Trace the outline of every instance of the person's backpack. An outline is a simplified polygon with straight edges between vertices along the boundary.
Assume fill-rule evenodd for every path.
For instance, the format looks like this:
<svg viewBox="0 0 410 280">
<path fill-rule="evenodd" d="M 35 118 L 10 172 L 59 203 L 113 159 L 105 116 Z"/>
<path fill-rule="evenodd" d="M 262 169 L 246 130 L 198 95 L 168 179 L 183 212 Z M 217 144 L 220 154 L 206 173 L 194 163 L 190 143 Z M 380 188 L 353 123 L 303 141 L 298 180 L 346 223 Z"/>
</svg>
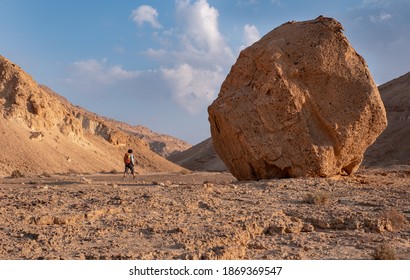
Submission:
<svg viewBox="0 0 410 280">
<path fill-rule="evenodd" d="M 131 162 L 131 158 L 130 154 L 126 153 L 124 156 L 124 163 L 126 164 L 130 164 Z"/>
</svg>

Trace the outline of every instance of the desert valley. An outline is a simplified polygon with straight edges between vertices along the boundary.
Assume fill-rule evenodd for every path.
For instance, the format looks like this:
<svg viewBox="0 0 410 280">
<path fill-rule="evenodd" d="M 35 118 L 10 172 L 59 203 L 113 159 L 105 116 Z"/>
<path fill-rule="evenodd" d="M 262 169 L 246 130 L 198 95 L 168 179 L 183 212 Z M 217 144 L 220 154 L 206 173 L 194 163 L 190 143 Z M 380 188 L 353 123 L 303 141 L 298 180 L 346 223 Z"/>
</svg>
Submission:
<svg viewBox="0 0 410 280">
<path fill-rule="evenodd" d="M 0 241 L 0 259 L 262 259 L 410 259 L 410 72 L 378 87 L 387 114 L 387 126 L 373 144 L 365 150 L 363 161 L 357 171 L 326 176 L 292 176 L 292 170 L 283 178 L 263 178 L 252 180 L 239 180 L 233 176 L 216 152 L 211 137 L 194 146 L 174 137 L 154 132 L 142 126 L 134 126 L 100 116 L 72 104 L 47 86 L 39 85 L 22 68 L 0 55 Z M 135 150 L 137 176 L 122 178 L 124 153 L 130 147 Z M 346 163 L 341 168 L 350 172 Z M 301 71 L 290 76 L 300 75 Z"/>
</svg>

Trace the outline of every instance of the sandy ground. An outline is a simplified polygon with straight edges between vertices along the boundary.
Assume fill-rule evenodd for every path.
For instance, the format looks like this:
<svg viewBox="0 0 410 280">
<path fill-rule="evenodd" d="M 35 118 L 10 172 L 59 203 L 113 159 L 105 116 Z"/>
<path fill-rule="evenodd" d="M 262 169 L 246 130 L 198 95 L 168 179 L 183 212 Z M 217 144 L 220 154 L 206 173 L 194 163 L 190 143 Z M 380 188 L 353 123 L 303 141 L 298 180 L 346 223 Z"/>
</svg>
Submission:
<svg viewBox="0 0 410 280">
<path fill-rule="evenodd" d="M 410 166 L 402 166 L 392 169 L 374 170 L 362 170 L 354 176 L 327 178 L 312 178 L 269 180 L 254 182 L 238 182 L 228 173 L 152 174 L 138 175 L 136 180 L 128 179 L 123 181 L 120 174 L 63 174 L 44 177 L 6 178 L 0 179 L 0 259 L 373 259 L 377 251 L 389 252 L 399 259 L 410 259 Z"/>
</svg>

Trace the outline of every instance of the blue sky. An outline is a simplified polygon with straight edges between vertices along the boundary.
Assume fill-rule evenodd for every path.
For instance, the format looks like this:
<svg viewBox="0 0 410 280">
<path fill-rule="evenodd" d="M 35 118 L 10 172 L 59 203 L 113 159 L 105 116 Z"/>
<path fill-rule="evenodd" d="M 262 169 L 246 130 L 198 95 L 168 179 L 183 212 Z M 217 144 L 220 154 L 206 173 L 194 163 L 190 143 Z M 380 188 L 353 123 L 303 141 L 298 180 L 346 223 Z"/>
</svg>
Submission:
<svg viewBox="0 0 410 280">
<path fill-rule="evenodd" d="M 321 15 L 333 17 L 340 21 L 344 27 L 346 36 L 358 53 L 366 59 L 376 83 L 381 84 L 410 71 L 410 0 L 313 0 L 309 1 L 283 0 L 165 0 L 144 1 L 136 0 L 57 0 L 0 0 L 0 54 L 18 64 L 39 83 L 47 85 L 73 103 L 96 113 L 135 125 L 141 124 L 155 131 L 172 135 L 194 144 L 210 137 L 207 107 L 216 97 L 220 87 L 240 51 L 274 28 L 290 20 L 309 20 Z"/>
</svg>

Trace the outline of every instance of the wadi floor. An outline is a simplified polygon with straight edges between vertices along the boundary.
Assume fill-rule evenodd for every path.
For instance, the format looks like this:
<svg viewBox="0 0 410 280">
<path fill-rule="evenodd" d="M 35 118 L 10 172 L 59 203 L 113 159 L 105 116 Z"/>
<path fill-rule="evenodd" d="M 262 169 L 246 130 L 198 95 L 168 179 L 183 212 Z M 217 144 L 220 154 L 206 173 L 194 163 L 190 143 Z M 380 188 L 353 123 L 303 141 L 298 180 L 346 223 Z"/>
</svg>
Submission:
<svg viewBox="0 0 410 280">
<path fill-rule="evenodd" d="M 138 175 L 136 179 L 122 180 L 122 174 L 58 174 L 17 178 L 0 178 L 0 259 L 366 259 L 383 258 L 410 259 L 410 165 L 387 169 L 372 169 L 362 170 L 353 176 L 329 178 L 311 178 L 266 180 L 255 182 L 238 182 L 229 173 L 152 174 Z"/>
</svg>

